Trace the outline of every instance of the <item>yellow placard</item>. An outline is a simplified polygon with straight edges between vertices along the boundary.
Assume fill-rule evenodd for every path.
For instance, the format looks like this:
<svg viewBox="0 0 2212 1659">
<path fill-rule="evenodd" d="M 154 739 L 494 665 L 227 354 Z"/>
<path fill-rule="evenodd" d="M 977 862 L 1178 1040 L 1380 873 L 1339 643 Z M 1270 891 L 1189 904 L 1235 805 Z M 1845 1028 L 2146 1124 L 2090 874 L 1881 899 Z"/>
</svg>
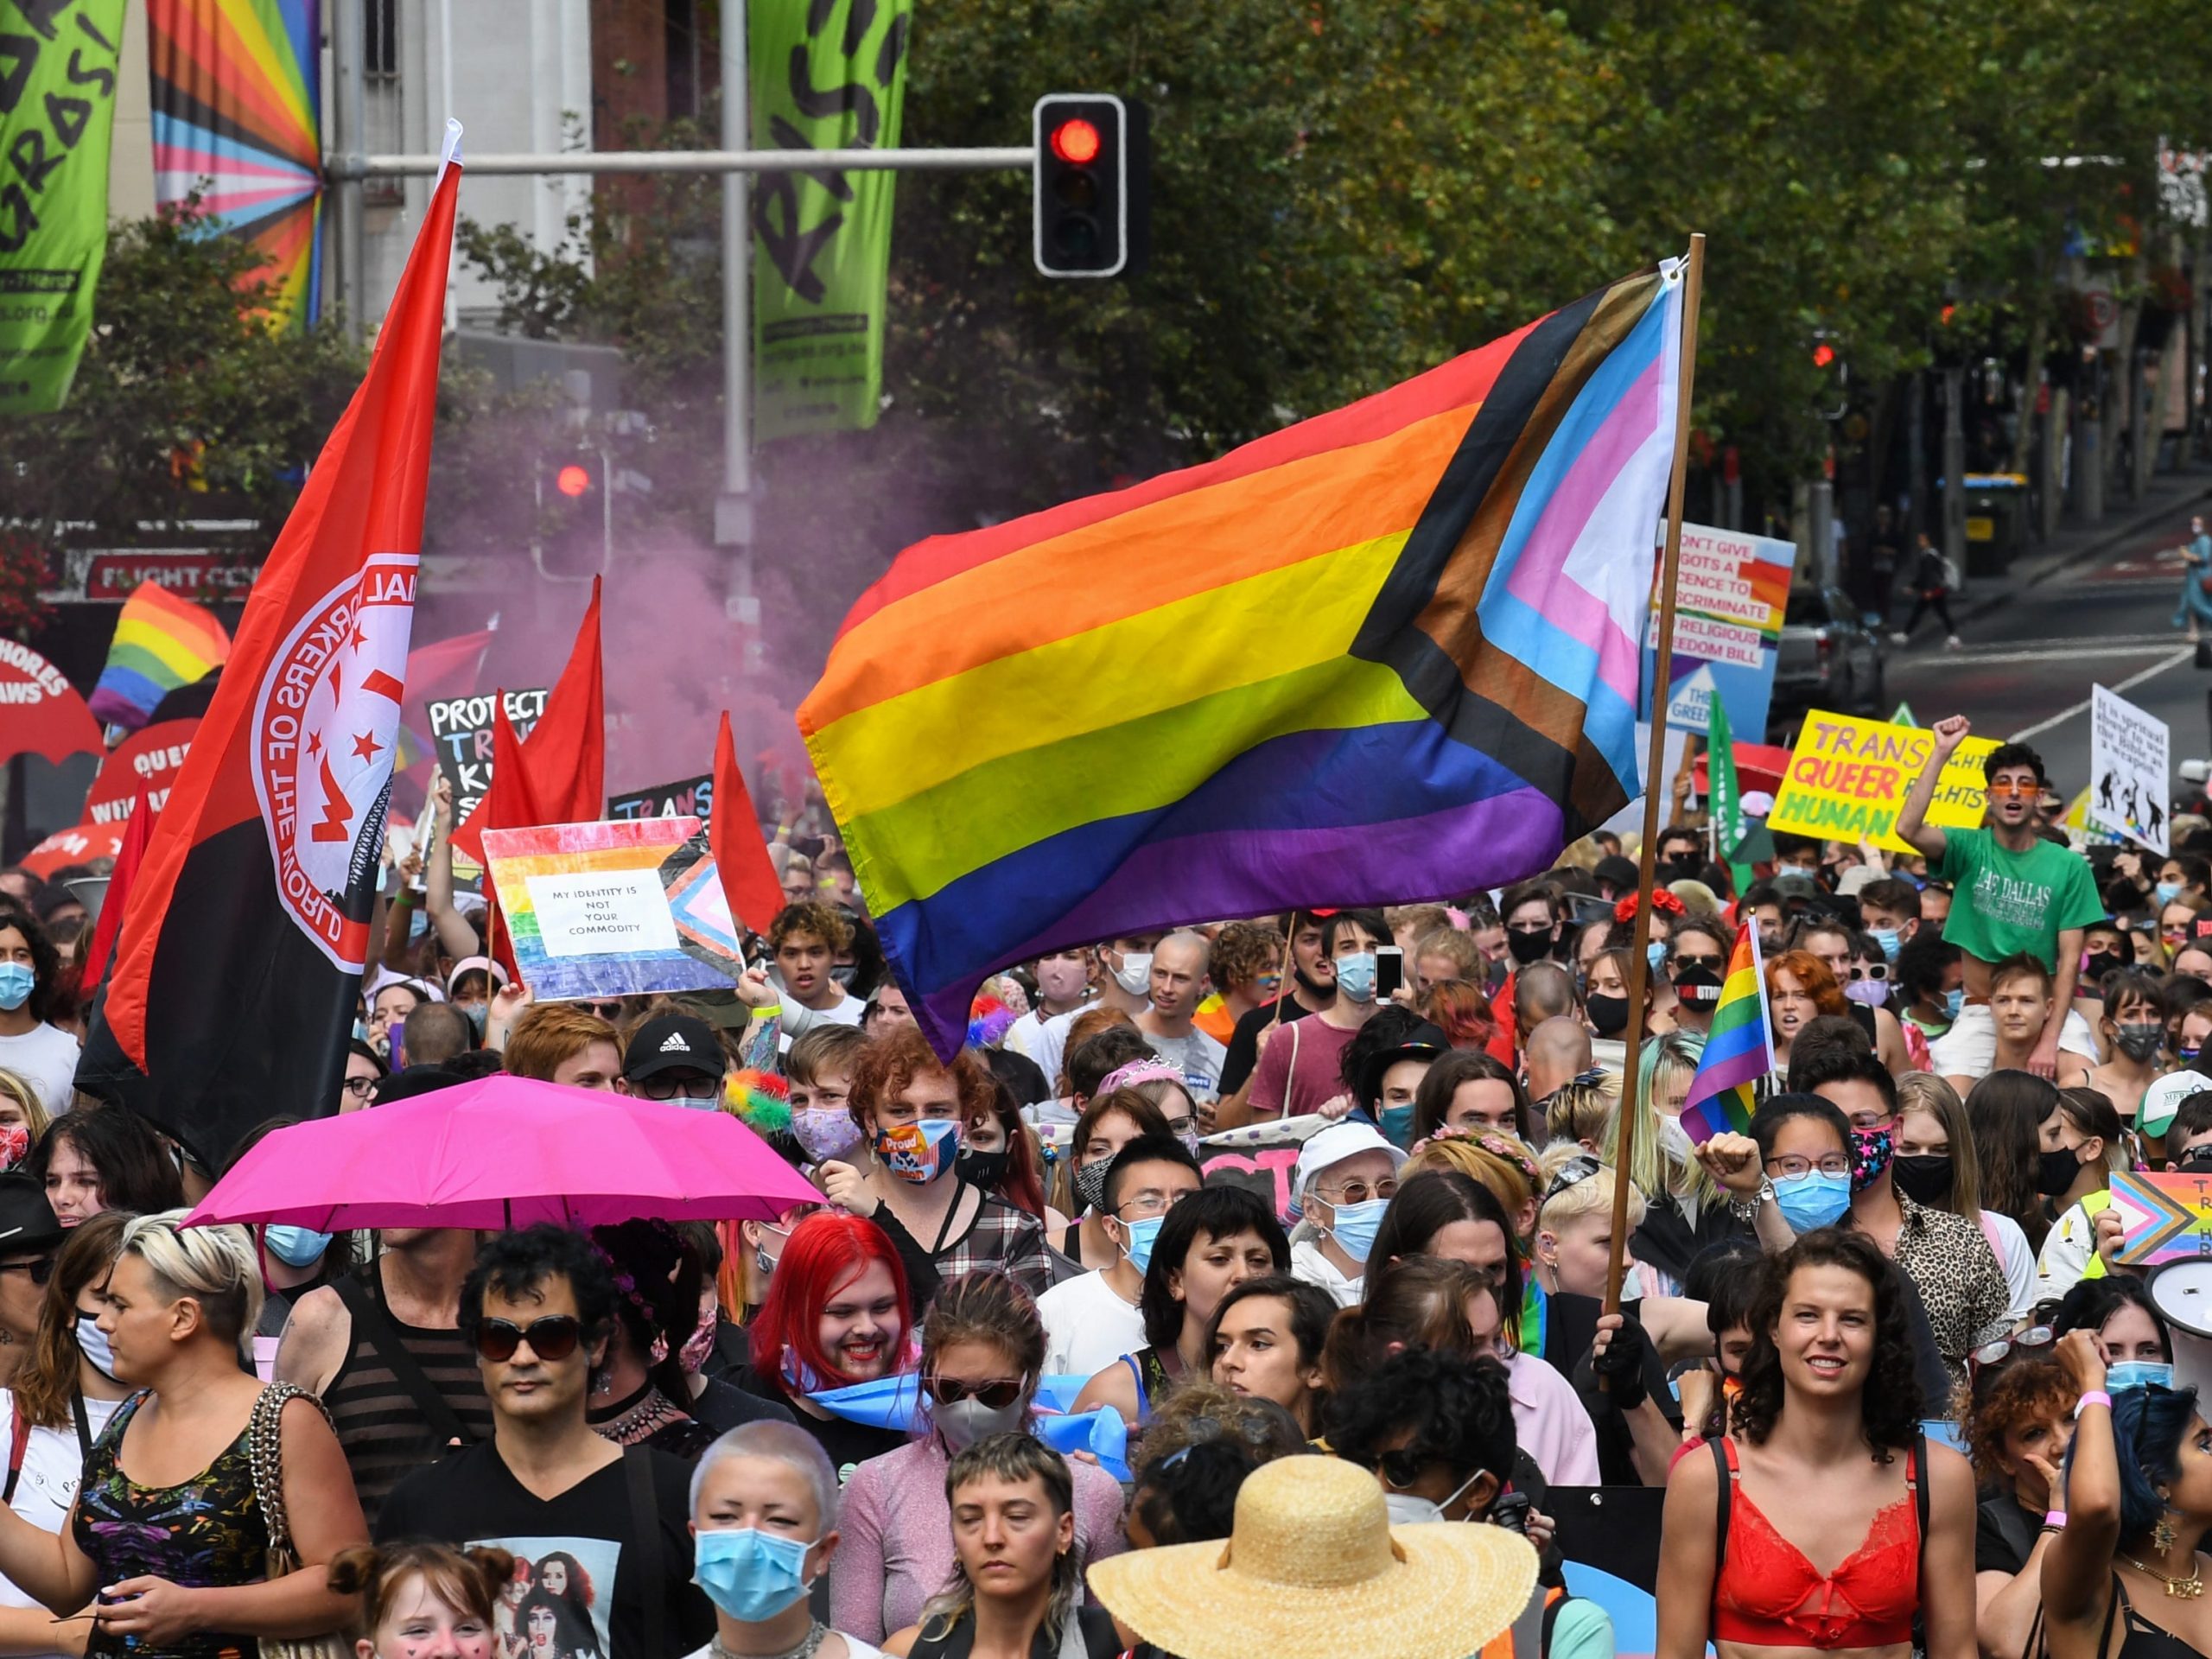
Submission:
<svg viewBox="0 0 2212 1659">
<path fill-rule="evenodd" d="M 1908 794 L 1934 754 L 1936 737 L 1930 729 L 1814 710 L 1807 715 L 1767 825 L 1770 830 L 1854 843 L 1862 836 L 1897 853 L 1915 850 L 1895 832 L 1896 819 Z M 1999 745 L 1994 739 L 1971 736 L 1961 744 L 1944 769 L 1926 821 L 1945 829 L 1979 827 L 1985 803 L 1981 760 Z"/>
<path fill-rule="evenodd" d="M 1995 533 L 1995 522 L 1992 518 L 1982 516 L 1968 516 L 1965 522 L 1966 539 L 1972 542 L 1986 542 L 1993 540 Z"/>
</svg>

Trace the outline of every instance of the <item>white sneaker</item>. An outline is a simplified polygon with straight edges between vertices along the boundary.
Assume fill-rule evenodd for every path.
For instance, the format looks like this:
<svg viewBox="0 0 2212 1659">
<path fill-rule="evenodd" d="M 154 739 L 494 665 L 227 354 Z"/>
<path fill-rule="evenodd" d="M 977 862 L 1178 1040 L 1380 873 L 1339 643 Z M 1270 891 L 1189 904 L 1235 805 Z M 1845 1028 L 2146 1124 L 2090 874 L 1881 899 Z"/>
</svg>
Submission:
<svg viewBox="0 0 2212 1659">
<path fill-rule="evenodd" d="M 1908 635 L 1903 632 L 1892 631 L 1889 636 L 1891 641 L 1893 645 L 1902 647 L 1908 644 Z"/>
<path fill-rule="evenodd" d="M 1959 636 L 1953 634 L 1947 639 L 1947 649 L 1956 651 L 1962 649 L 1962 643 Z"/>
</svg>

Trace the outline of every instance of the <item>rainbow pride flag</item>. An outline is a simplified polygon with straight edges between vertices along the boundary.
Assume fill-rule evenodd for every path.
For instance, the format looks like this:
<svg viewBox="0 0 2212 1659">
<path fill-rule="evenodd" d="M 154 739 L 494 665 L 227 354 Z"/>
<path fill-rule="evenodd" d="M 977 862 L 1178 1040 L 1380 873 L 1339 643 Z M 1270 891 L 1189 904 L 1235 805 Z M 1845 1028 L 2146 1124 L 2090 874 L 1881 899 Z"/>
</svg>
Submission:
<svg viewBox="0 0 2212 1659">
<path fill-rule="evenodd" d="M 207 610 L 170 594 L 155 582 L 142 582 L 124 605 L 104 670 L 89 701 L 92 714 L 110 726 L 133 731 L 147 722 L 163 695 L 195 682 L 228 658 L 232 641 L 219 621 Z"/>
<path fill-rule="evenodd" d="M 798 721 L 886 948 L 922 1027 L 944 1053 L 961 1042 L 973 990 L 986 976 L 1042 952 L 1138 929 L 1312 905 L 1357 906 L 1503 885 L 1535 872 L 1634 794 L 1639 658 L 1678 418 L 1682 267 L 1672 262 L 1633 276 L 1397 387 L 1257 440 L 1209 464 L 905 551 L 849 615 Z"/>
<path fill-rule="evenodd" d="M 1754 1085 L 1773 1069 L 1774 1061 L 1756 925 L 1746 921 L 1737 937 L 1721 995 L 1697 1069 L 1686 1094 L 1679 1122 L 1694 1143 L 1701 1143 L 1719 1132 L 1748 1133 L 1755 1105 Z"/>
</svg>

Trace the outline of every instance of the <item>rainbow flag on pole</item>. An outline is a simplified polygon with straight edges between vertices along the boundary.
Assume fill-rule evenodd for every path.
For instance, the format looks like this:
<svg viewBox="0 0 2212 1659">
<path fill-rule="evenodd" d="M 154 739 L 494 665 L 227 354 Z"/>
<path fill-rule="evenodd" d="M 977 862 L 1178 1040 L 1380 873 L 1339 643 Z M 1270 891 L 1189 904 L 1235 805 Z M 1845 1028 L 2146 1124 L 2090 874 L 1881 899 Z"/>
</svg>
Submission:
<svg viewBox="0 0 2212 1659">
<path fill-rule="evenodd" d="M 142 582 L 123 607 L 104 670 L 89 701 L 92 713 L 108 725 L 132 731 L 145 724 L 163 695 L 196 682 L 228 658 L 232 641 L 219 621 L 210 613 L 150 582 Z"/>
<path fill-rule="evenodd" d="M 1216 461 L 1007 523 L 910 547 L 854 607 L 798 721 L 886 948 L 922 1027 L 944 1053 L 963 1039 L 973 990 L 987 975 L 1048 950 L 1147 928 L 1312 905 L 1365 905 L 1501 885 L 1535 873 L 1639 790 L 1635 734 L 1641 649 L 1678 420 L 1684 269 L 1671 262 L 1627 278 L 1395 388 L 1255 441 Z"/>
<path fill-rule="evenodd" d="M 1686 1094 L 1679 1122 L 1694 1143 L 1701 1143 L 1719 1132 L 1748 1133 L 1755 1105 L 1754 1085 L 1773 1069 L 1774 1061 L 1756 925 L 1746 921 L 1737 937 L 1721 995 L 1695 1074 Z"/>
</svg>

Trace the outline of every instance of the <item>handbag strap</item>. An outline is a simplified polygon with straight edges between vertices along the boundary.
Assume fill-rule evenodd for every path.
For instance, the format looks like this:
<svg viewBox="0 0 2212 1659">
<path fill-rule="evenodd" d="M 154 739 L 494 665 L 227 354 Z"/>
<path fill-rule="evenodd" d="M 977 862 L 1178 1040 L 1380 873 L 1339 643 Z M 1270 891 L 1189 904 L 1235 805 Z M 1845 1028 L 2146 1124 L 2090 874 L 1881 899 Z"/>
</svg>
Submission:
<svg viewBox="0 0 2212 1659">
<path fill-rule="evenodd" d="M 641 1444 L 623 1448 L 623 1455 L 632 1522 L 632 1542 L 637 1556 L 639 1576 L 638 1592 L 645 1614 L 645 1650 L 647 1655 L 660 1656 L 668 1652 L 664 1638 L 665 1608 L 664 1551 L 659 1514 L 653 1487 L 653 1453 L 649 1446 Z"/>
<path fill-rule="evenodd" d="M 293 1384 L 279 1382 L 266 1387 L 257 1399 L 249 1424 L 248 1441 L 249 1460 L 257 1502 L 261 1509 L 271 1551 L 289 1551 L 293 1546 L 283 1496 L 281 1426 L 283 1407 L 295 1397 L 308 1399 L 328 1421 L 329 1412 L 319 1397 Z"/>
</svg>

